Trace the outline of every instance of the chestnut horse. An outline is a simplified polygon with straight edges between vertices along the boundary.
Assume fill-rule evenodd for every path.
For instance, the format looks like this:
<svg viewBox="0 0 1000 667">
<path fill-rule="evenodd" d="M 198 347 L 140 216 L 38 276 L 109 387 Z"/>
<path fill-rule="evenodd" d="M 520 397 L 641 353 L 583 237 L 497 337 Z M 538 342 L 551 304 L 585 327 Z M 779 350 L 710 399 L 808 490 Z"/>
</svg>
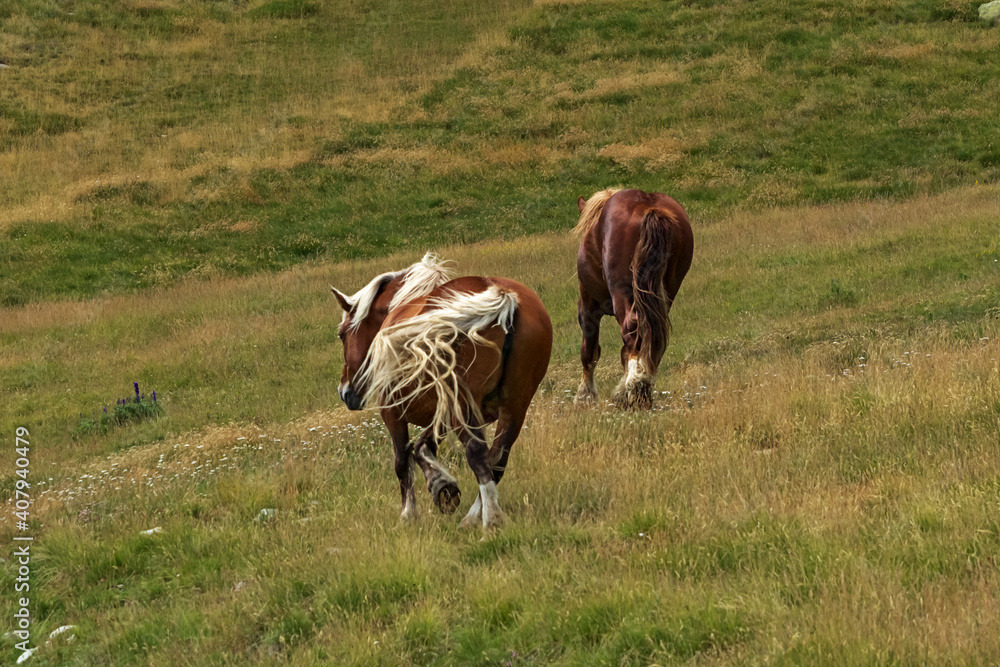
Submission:
<svg viewBox="0 0 1000 667">
<path fill-rule="evenodd" d="M 404 521 L 417 518 L 412 469 L 414 463 L 421 467 L 434 502 L 443 513 L 455 512 L 461 496 L 457 481 L 436 459 L 438 444 L 453 429 L 465 447 L 466 459 L 479 484 L 479 494 L 461 525 L 490 527 L 504 519 L 498 503 L 497 486 L 504 474 L 511 447 L 521 431 L 530 402 L 546 372 L 552 347 L 552 323 L 536 293 L 514 280 L 490 277 L 464 277 L 451 280 L 447 269 L 429 252 L 422 261 L 404 270 L 382 274 L 351 297 L 332 289 L 344 313 L 339 333 L 344 346 L 344 363 L 339 393 L 351 411 L 367 406 L 377 407 L 392 439 Z M 483 428 L 492 421 L 497 423 L 492 445 L 487 447 Z M 414 443 L 409 440 L 409 424 L 426 427 Z"/>
<path fill-rule="evenodd" d="M 597 397 L 593 374 L 601 353 L 599 342 L 600 322 L 603 315 L 613 315 L 619 323 L 622 338 L 621 361 L 625 374 L 612 396 L 613 403 L 621 407 L 650 407 L 653 382 L 669 339 L 670 328 L 669 311 L 692 261 L 693 235 L 685 210 L 669 196 L 632 189 L 608 189 L 596 193 L 587 200 L 579 198 L 580 219 L 573 231 L 581 237 L 577 261 L 580 292 L 578 316 L 583 335 L 581 354 L 583 377 L 576 399 L 577 403 L 593 402 Z"/>
</svg>

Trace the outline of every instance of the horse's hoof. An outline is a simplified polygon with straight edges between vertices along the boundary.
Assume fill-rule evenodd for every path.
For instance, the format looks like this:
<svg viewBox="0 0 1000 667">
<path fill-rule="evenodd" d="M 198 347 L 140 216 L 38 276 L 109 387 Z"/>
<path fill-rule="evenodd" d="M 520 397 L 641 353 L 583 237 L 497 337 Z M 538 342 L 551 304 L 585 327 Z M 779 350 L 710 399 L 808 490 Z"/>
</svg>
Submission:
<svg viewBox="0 0 1000 667">
<path fill-rule="evenodd" d="M 581 388 L 576 396 L 573 403 L 578 406 L 590 406 L 595 404 L 597 400 L 597 394 L 585 388 Z"/>
<path fill-rule="evenodd" d="M 505 524 L 507 519 L 505 513 L 501 511 L 496 511 L 487 518 L 484 515 L 483 528 L 487 530 L 498 528 Z"/>
<path fill-rule="evenodd" d="M 623 390 L 616 390 L 612 395 L 610 399 L 611 402 L 614 407 L 620 409 L 627 409 L 629 406 L 629 396 L 627 392 Z"/>
<path fill-rule="evenodd" d="M 631 386 L 617 390 L 612 396 L 611 401 L 616 408 L 626 410 L 648 410 L 652 408 L 652 388 L 650 384 L 642 383 L 637 383 Z"/>
<path fill-rule="evenodd" d="M 466 515 L 459 524 L 462 529 L 472 529 L 478 527 L 481 523 L 481 518 L 477 515 Z"/>
<path fill-rule="evenodd" d="M 629 392 L 629 405 L 635 409 L 647 410 L 652 408 L 652 388 L 650 384 L 643 383 L 639 383 L 632 388 Z"/>
<path fill-rule="evenodd" d="M 441 479 L 437 483 L 432 491 L 432 495 L 435 504 L 442 513 L 447 514 L 451 514 L 455 512 L 460 504 L 461 494 L 459 487 L 454 481 Z"/>
</svg>

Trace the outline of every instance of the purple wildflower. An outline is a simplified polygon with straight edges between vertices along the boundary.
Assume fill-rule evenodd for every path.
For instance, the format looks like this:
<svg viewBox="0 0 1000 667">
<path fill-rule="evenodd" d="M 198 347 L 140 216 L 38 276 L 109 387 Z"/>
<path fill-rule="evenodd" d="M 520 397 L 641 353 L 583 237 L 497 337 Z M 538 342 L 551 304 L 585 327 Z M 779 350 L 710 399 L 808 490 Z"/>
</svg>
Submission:
<svg viewBox="0 0 1000 667">
<path fill-rule="evenodd" d="M 104 406 L 103 409 L 103 413 L 106 414 L 107 412 L 107 406 Z"/>
<path fill-rule="evenodd" d="M 156 400 L 156 394 L 155 389 L 152 393 L 152 400 L 155 404 Z"/>
<path fill-rule="evenodd" d="M 135 398 L 135 402 L 139 404 L 140 400 L 139 386 L 138 382 L 134 382 Z"/>
</svg>

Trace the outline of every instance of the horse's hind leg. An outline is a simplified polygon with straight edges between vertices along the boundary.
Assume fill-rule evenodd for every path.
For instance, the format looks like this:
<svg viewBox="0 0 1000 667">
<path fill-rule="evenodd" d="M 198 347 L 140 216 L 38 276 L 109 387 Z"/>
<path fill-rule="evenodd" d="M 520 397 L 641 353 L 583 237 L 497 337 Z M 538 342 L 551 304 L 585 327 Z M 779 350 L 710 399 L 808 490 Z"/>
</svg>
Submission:
<svg viewBox="0 0 1000 667">
<path fill-rule="evenodd" d="M 525 415 L 524 411 L 513 413 L 504 408 L 500 415 L 492 445 L 487 454 L 490 463 L 494 487 L 499 484 L 504 474 L 511 447 L 518 436 L 523 424 Z M 467 528 L 479 525 L 482 519 L 483 499 L 484 494 L 480 493 L 460 525 Z"/>
<path fill-rule="evenodd" d="M 601 319 L 604 313 L 599 303 L 582 293 L 578 303 L 578 320 L 582 332 L 581 355 L 581 361 L 583 368 L 583 377 L 575 400 L 576 404 L 585 404 L 594 402 L 597 398 L 597 394 L 594 379 L 594 371 L 601 354 L 601 350 L 599 342 Z"/>
<path fill-rule="evenodd" d="M 414 447 L 414 458 L 422 470 L 427 481 L 427 487 L 435 504 L 442 513 L 451 514 L 456 510 L 460 502 L 461 494 L 456 479 L 436 460 L 438 440 L 434 436 L 433 429 L 427 429 L 421 434 Z"/>
<path fill-rule="evenodd" d="M 496 482 L 494 474 L 494 466 L 490 459 L 490 450 L 486 445 L 483 429 L 479 427 L 470 427 L 461 429 L 460 438 L 465 448 L 467 461 L 475 476 L 479 485 L 479 495 L 470 512 L 471 515 L 475 509 L 481 512 L 483 527 L 490 527 L 501 523 L 505 516 L 499 506 L 498 501 Z M 468 525 L 463 519 L 463 525 Z"/>
<path fill-rule="evenodd" d="M 613 296 L 614 314 L 620 325 L 622 341 L 621 362 L 625 373 L 612 395 L 612 402 L 619 408 L 650 408 L 652 403 L 652 386 L 654 378 L 640 355 L 640 343 L 638 335 L 638 322 L 633 306 L 630 294 L 618 293 Z"/>
</svg>

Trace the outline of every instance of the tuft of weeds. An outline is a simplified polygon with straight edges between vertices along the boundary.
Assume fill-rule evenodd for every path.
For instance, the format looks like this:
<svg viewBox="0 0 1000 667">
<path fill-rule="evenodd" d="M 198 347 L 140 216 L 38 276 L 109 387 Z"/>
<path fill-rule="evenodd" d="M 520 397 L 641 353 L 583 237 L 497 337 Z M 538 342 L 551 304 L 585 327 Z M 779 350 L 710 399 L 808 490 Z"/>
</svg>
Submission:
<svg viewBox="0 0 1000 667">
<path fill-rule="evenodd" d="M 133 383 L 135 395 L 130 398 L 119 398 L 109 413 L 108 406 L 104 406 L 100 415 L 93 417 L 83 417 L 73 432 L 78 436 L 86 436 L 94 434 L 106 435 L 113 429 L 132 423 L 137 423 L 158 418 L 165 414 L 162 402 L 157 400 L 156 390 L 152 391 L 148 399 L 145 393 L 140 394 L 139 382 Z"/>
</svg>

